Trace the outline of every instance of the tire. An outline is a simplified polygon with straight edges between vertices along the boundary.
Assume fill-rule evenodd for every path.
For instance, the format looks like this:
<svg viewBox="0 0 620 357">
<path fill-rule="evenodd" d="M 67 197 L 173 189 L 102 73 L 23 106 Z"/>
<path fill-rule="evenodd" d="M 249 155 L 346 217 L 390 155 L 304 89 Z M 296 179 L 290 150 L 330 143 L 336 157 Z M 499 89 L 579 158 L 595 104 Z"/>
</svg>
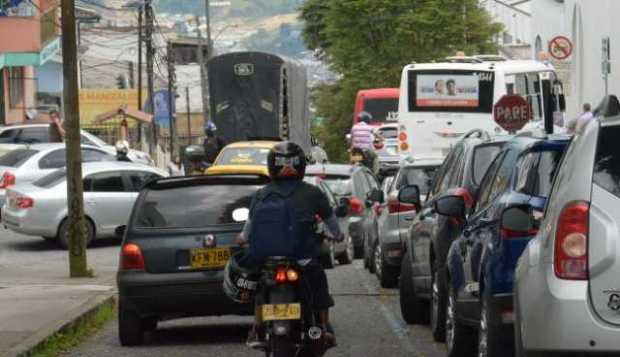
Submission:
<svg viewBox="0 0 620 357">
<path fill-rule="evenodd" d="M 144 325 L 138 314 L 123 307 L 122 303 L 119 303 L 118 314 L 118 325 L 119 341 L 122 346 L 137 346 L 143 344 Z"/>
<path fill-rule="evenodd" d="M 157 328 L 158 322 L 158 318 L 156 317 L 148 317 L 141 320 L 142 326 L 144 331 L 149 332 L 155 331 Z"/>
<path fill-rule="evenodd" d="M 429 314 L 428 313 L 428 304 L 417 297 L 415 292 L 415 288 L 413 282 L 413 274 L 411 264 L 410 256 L 409 252 L 406 252 L 401 263 L 401 275 L 399 281 L 399 285 L 400 307 L 402 316 L 407 324 L 424 324 L 428 323 Z"/>
<path fill-rule="evenodd" d="M 475 330 L 470 327 L 463 324 L 456 319 L 456 296 L 451 286 L 449 286 L 448 301 L 446 313 L 446 337 L 447 357 L 473 357 L 476 353 L 476 338 Z"/>
<path fill-rule="evenodd" d="M 68 239 L 69 239 L 68 235 L 69 221 L 66 217 L 62 222 L 59 227 L 58 234 L 58 242 L 62 249 L 68 249 L 69 245 Z M 89 219 L 85 217 L 85 222 L 87 235 L 86 238 L 86 248 L 90 245 L 94 239 L 95 234 L 95 230 L 93 224 Z"/>
<path fill-rule="evenodd" d="M 47 242 L 55 242 L 57 241 L 57 237 L 56 237 L 45 236 L 41 238 Z"/>
<path fill-rule="evenodd" d="M 445 282 L 445 275 L 439 273 L 437 269 L 433 273 L 431 297 L 430 319 L 431 331 L 435 342 L 445 342 L 446 315 L 447 303 L 447 290 Z"/>
<path fill-rule="evenodd" d="M 333 269 L 334 267 L 335 258 L 334 257 L 333 244 L 329 243 L 329 252 L 326 254 L 322 254 L 320 257 L 320 262 L 323 269 Z"/>
<path fill-rule="evenodd" d="M 365 258 L 367 259 L 368 263 L 368 271 L 372 274 L 376 274 L 374 254 L 374 246 L 371 247 L 370 243 L 371 242 L 367 241 L 365 252 Z"/>
<path fill-rule="evenodd" d="M 508 328 L 505 326 L 490 326 L 488 321 L 491 321 L 491 311 L 489 308 L 490 303 L 488 294 L 483 294 L 481 305 L 481 311 L 480 322 L 478 330 L 478 357 L 512 357 L 514 352 L 514 342 L 512 338 L 512 335 L 507 333 Z"/>
<path fill-rule="evenodd" d="M 345 252 L 340 255 L 337 259 L 340 265 L 347 265 L 352 263 L 354 259 L 355 255 L 355 251 L 352 239 L 349 235 L 345 238 L 346 240 L 346 245 Z"/>
<path fill-rule="evenodd" d="M 296 353 L 295 345 L 291 342 L 289 337 L 285 336 L 275 336 L 275 335 L 271 337 L 271 357 L 294 357 Z"/>
<path fill-rule="evenodd" d="M 369 249 L 367 245 L 368 245 L 367 237 L 365 233 L 364 235 L 362 247 L 363 254 L 362 257 L 364 264 L 364 268 L 370 271 L 371 267 L 370 263 L 370 259 L 368 251 Z"/>
<path fill-rule="evenodd" d="M 521 331 L 521 325 L 518 308 L 518 305 L 516 297 L 516 290 L 513 300 L 513 307 L 515 319 L 514 326 L 514 342 L 515 346 L 514 351 L 515 357 L 526 357 L 526 353 L 523 345 L 523 341 Z"/>
<path fill-rule="evenodd" d="M 378 241 L 374 249 L 373 260 L 375 269 L 375 273 L 379 281 L 382 288 L 389 288 L 389 289 L 397 287 L 398 283 L 398 271 L 391 266 L 387 265 L 383 256 L 381 244 Z"/>
<path fill-rule="evenodd" d="M 365 241 L 363 238 L 362 245 L 360 246 L 354 246 L 354 258 L 357 259 L 362 259 L 365 257 L 364 254 Z M 364 261 L 364 266 L 366 269 L 366 261 Z"/>
</svg>

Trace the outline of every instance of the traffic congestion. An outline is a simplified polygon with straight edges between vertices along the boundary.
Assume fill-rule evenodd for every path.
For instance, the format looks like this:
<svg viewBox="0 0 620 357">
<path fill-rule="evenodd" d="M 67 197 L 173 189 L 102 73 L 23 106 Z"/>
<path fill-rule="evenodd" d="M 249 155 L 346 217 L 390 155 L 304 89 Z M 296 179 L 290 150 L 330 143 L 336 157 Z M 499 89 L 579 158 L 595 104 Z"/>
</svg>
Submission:
<svg viewBox="0 0 620 357">
<path fill-rule="evenodd" d="M 103 105 L 85 128 L 81 124 L 78 97 L 77 77 L 65 78 L 64 99 L 51 107 L 25 108 L 24 121 L 4 121 L 4 92 L 0 92 L 0 268 L 12 272 L 0 280 L 0 299 L 10 312 L 0 315 L 0 346 L 8 356 L 186 356 L 190 355 L 290 357 L 351 356 L 543 357 L 620 356 L 620 247 L 620 145 L 620 99 L 609 92 L 610 39 L 603 40 L 605 93 L 593 105 L 573 99 L 584 91 L 566 73 L 575 43 L 562 34 L 549 41 L 549 50 L 516 59 L 509 50 L 468 44 L 486 32 L 464 33 L 465 40 L 434 53 L 432 40 L 422 61 L 396 60 L 372 78 L 368 61 L 347 62 L 359 56 L 337 40 L 351 35 L 346 4 L 299 1 L 293 13 L 305 22 L 301 27 L 267 24 L 284 36 L 301 36 L 312 57 L 337 72 L 330 84 L 313 82 L 309 63 L 275 51 L 235 48 L 219 53 L 212 48 L 223 29 L 211 39 L 209 7 L 226 8 L 217 15 L 234 14 L 238 2 L 206 3 L 208 41 L 203 43 L 199 18 L 195 17 L 198 42 L 180 35 L 177 49 L 173 43 L 153 48 L 154 11 L 149 0 L 116 8 L 108 1 L 89 5 L 114 13 L 139 9 L 140 62 L 144 41 L 147 57 L 166 47 L 167 72 L 156 77 L 169 88 L 155 91 L 150 77 L 145 99 L 137 89 L 138 105 Z M 52 289 L 61 286 L 70 290 L 49 299 L 72 301 L 40 330 L 29 327 L 41 312 L 26 312 L 15 296 L 3 297 L 3 288 Z M 419 10 L 369 6 L 379 14 L 366 46 L 374 46 L 381 22 Z M 478 2 L 462 6 L 465 24 L 470 5 L 487 14 L 475 20 L 488 25 L 489 41 L 502 31 L 492 26 L 489 10 Z M 405 19 L 415 28 L 431 27 L 442 16 L 435 6 L 431 12 Z M 191 77 L 199 93 L 177 87 L 177 75 Z M 497 3 L 523 16 L 522 2 Z M 73 17 L 73 1 L 63 0 L 63 18 Z M 147 59 L 147 74 L 161 70 L 157 58 Z M 0 4 L 0 21 L 19 9 Z M 98 321 L 103 304 L 108 304 L 112 315 Z M 78 289 L 97 293 L 79 302 Z M 372 56 L 389 57 L 385 48 L 375 47 Z M 118 78 L 123 90 L 134 91 L 123 76 Z M 257 31 L 253 45 L 270 36 Z M 187 109 L 187 123 L 181 116 L 181 100 Z M 14 110 L 15 94 L 11 93 L 8 109 Z M 100 102 L 121 96 L 94 96 Z M 173 28 L 190 22 L 184 17 Z M 46 303 L 36 298 L 37 309 Z"/>
</svg>

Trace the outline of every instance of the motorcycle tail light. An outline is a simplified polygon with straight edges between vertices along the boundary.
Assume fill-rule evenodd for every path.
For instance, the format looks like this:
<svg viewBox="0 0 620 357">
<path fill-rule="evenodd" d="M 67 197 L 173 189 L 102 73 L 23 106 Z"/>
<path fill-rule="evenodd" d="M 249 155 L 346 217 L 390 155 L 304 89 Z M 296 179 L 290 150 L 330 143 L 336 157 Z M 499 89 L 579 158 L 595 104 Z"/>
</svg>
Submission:
<svg viewBox="0 0 620 357">
<path fill-rule="evenodd" d="M 285 267 L 279 267 L 276 269 L 275 280 L 278 283 L 283 283 L 287 282 L 287 271 Z"/>
<path fill-rule="evenodd" d="M 573 202 L 564 207 L 558 219 L 555 238 L 554 253 L 554 268 L 556 276 L 561 279 L 572 280 L 588 280 L 588 240 L 589 218 L 589 204 L 585 202 Z"/>
<path fill-rule="evenodd" d="M 123 246 L 121 250 L 120 265 L 120 270 L 145 270 L 144 258 L 140 247 L 136 244 L 132 243 L 128 243 Z"/>
</svg>

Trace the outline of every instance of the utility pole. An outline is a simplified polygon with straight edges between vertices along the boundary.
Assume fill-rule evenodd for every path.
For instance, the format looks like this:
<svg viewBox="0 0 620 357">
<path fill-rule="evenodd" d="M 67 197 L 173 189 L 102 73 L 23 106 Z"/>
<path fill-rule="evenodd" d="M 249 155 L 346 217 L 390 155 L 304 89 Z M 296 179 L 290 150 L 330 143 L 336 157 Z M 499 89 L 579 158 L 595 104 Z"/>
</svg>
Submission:
<svg viewBox="0 0 620 357">
<path fill-rule="evenodd" d="M 169 125 L 170 145 L 169 149 L 170 153 L 170 160 L 173 161 L 177 145 L 175 112 L 173 112 L 174 104 L 176 96 L 176 80 L 175 59 L 175 55 L 172 42 L 168 41 L 167 51 L 168 73 L 168 97 Z"/>
<path fill-rule="evenodd" d="M 138 91 L 137 95 L 138 99 L 137 108 L 139 110 L 143 110 L 142 105 L 143 101 L 142 94 L 143 85 L 142 80 L 142 57 L 143 31 L 142 27 L 143 23 L 143 7 L 144 6 L 140 5 L 138 11 L 138 59 L 137 70 L 138 82 L 137 87 Z M 141 143 L 145 136 L 143 134 L 143 127 L 142 123 L 138 123 L 138 142 Z"/>
<path fill-rule="evenodd" d="M 191 145 L 191 117 L 190 102 L 189 87 L 185 87 L 186 102 L 187 120 L 187 146 Z"/>
<path fill-rule="evenodd" d="M 198 60 L 200 68 L 201 90 L 202 95 L 203 113 L 203 117 L 205 126 L 209 119 L 209 104 L 208 89 L 207 72 L 205 60 L 204 55 L 204 40 L 201 33 L 200 28 L 200 16 L 195 17 L 197 28 L 197 33 L 199 42 L 198 53 Z M 210 55 L 207 53 L 207 57 Z"/>
<path fill-rule="evenodd" d="M 211 28 L 210 7 L 210 0 L 205 0 L 205 9 L 207 40 L 207 60 L 209 60 L 212 56 L 213 50 L 211 32 Z"/>
<path fill-rule="evenodd" d="M 154 114 L 153 92 L 154 92 L 154 73 L 153 69 L 154 61 L 153 32 L 153 10 L 151 4 L 151 0 L 145 0 L 145 28 L 146 55 L 147 77 L 147 94 L 149 99 L 148 102 L 147 112 L 153 114 Z M 151 136 L 149 139 L 149 152 L 152 157 L 156 157 L 157 141 L 157 125 L 154 120 L 151 125 Z"/>
<path fill-rule="evenodd" d="M 92 272 L 88 270 L 86 251 L 86 237 L 83 200 L 83 190 L 81 160 L 79 110 L 78 91 L 77 52 L 75 8 L 74 0 L 62 0 L 62 42 L 64 86 L 64 121 L 66 149 L 67 190 L 68 214 L 68 245 L 70 277 L 75 278 L 92 276 Z"/>
</svg>

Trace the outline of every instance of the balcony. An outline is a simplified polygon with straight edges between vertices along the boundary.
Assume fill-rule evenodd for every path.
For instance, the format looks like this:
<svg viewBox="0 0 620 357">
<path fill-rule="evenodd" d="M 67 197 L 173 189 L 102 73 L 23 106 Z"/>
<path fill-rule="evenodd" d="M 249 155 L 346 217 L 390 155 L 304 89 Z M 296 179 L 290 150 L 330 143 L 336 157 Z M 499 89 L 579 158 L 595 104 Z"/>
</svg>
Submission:
<svg viewBox="0 0 620 357">
<path fill-rule="evenodd" d="M 50 50 L 46 48 L 51 45 L 55 48 L 59 33 L 59 27 L 57 18 L 58 14 L 57 12 L 58 6 L 56 0 L 13 0 L 11 1 L 0 2 L 4 4 L 0 11 L 0 53 L 7 55 L 13 53 L 24 53 L 37 54 L 43 51 Z"/>
</svg>

